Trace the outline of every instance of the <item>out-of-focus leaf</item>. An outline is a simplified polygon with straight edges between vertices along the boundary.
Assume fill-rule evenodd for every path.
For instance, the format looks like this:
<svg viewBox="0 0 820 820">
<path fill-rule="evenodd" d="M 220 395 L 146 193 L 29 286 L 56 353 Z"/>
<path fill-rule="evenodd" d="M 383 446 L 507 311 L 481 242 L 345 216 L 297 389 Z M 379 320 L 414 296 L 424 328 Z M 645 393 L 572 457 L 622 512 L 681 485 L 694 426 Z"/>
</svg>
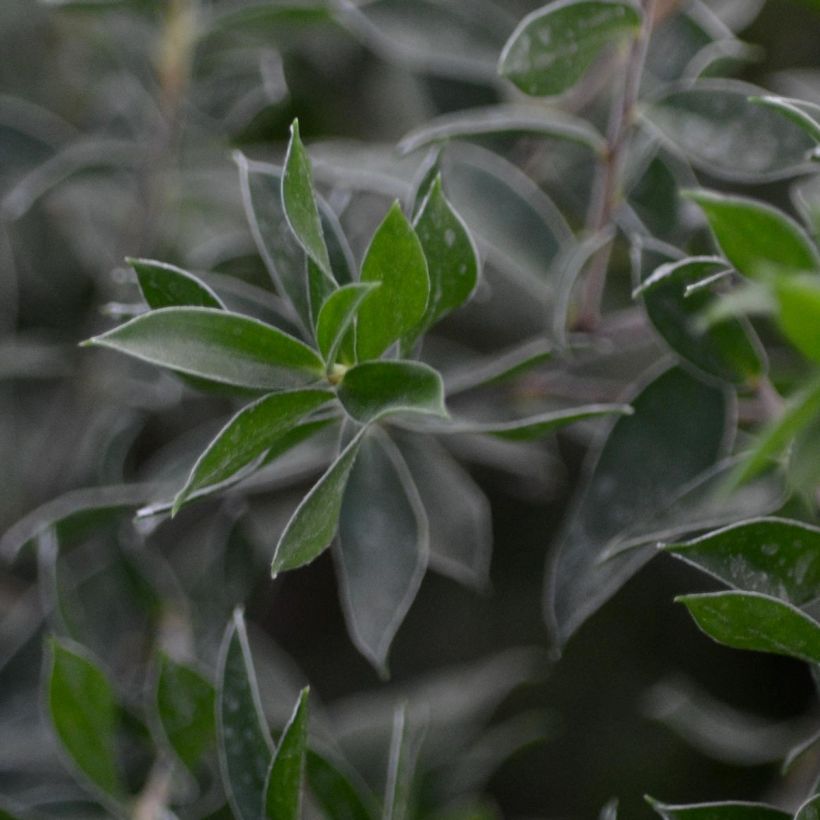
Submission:
<svg viewBox="0 0 820 820">
<path fill-rule="evenodd" d="M 667 545 L 665 549 L 677 557 L 702 569 L 737 589 L 771 595 L 802 605 L 820 596 L 820 529 L 796 521 L 772 518 L 761 518 L 734 524 L 684 543 Z"/>
<path fill-rule="evenodd" d="M 671 368 L 648 384 L 632 402 L 634 415 L 618 419 L 599 452 L 592 454 L 593 462 L 583 493 L 572 510 L 547 573 L 545 609 L 549 626 L 562 644 L 650 558 L 654 550 L 639 549 L 599 563 L 609 541 L 669 505 L 684 487 L 717 463 L 726 446 L 731 404 L 727 392 L 704 384 L 679 368 Z"/>
<path fill-rule="evenodd" d="M 730 80 L 700 80 L 693 84 L 671 89 L 647 106 L 644 115 L 662 136 L 667 144 L 698 168 L 718 177 L 745 182 L 761 182 L 795 175 L 807 166 L 806 157 L 815 142 L 799 127 L 772 110 L 750 102 L 748 98 L 761 95 L 761 90 L 756 87 Z"/>
<path fill-rule="evenodd" d="M 820 106 L 810 102 L 773 95 L 766 95 L 759 97 L 753 97 L 750 101 L 759 105 L 767 107 L 778 112 L 805 130 L 816 142 L 820 143 Z"/>
<path fill-rule="evenodd" d="M 735 648 L 790 656 L 812 663 L 820 663 L 820 624 L 793 606 L 778 599 L 758 593 L 750 592 L 730 591 L 679 596 L 676 601 L 685 604 L 700 630 L 719 643 Z"/>
<path fill-rule="evenodd" d="M 343 497 L 348 479 L 355 462 L 367 428 L 363 428 L 351 441 L 299 505 L 287 525 L 278 542 L 272 562 L 272 572 L 274 576 L 281 571 L 296 568 L 310 562 L 328 547 L 336 532 Z"/>
<path fill-rule="evenodd" d="M 500 57 L 499 72 L 527 94 L 534 96 L 549 96 L 563 93 L 578 81 L 606 47 L 614 46 L 638 34 L 642 17 L 640 8 L 633 3 L 616 0 L 563 0 L 535 11 L 524 18 L 508 40 Z"/>
<path fill-rule="evenodd" d="M 366 800 L 350 779 L 328 760 L 312 750 L 308 750 L 306 758 L 306 771 L 311 793 L 326 813 L 335 820 L 375 820 L 376 815 L 370 801 Z"/>
<path fill-rule="evenodd" d="M 778 305 L 777 318 L 779 325 L 790 342 L 804 355 L 812 361 L 820 362 L 820 275 L 804 275 L 778 276 L 775 282 L 775 291 Z"/>
<path fill-rule="evenodd" d="M 313 187 L 312 175 L 310 161 L 300 138 L 298 119 L 291 124 L 291 136 L 285 160 L 282 178 L 282 199 L 284 212 L 288 223 L 300 245 L 325 275 L 332 279 L 331 267 Z"/>
<path fill-rule="evenodd" d="M 811 500 L 820 484 L 820 413 L 816 418 L 805 426 L 796 434 L 791 449 L 787 466 L 787 474 L 790 486 L 802 494 L 806 498 Z"/>
<path fill-rule="evenodd" d="M 701 207 L 725 256 L 738 271 L 751 278 L 758 278 L 773 270 L 799 273 L 820 268 L 820 258 L 816 248 L 801 227 L 787 215 L 768 205 L 743 197 L 725 195 L 705 190 L 691 190 L 684 193 Z"/>
<path fill-rule="evenodd" d="M 348 481 L 339 519 L 339 538 L 335 549 L 342 603 L 351 637 L 356 646 L 381 674 L 387 674 L 387 658 L 391 642 L 417 593 L 427 565 L 429 548 L 427 519 L 418 492 L 399 452 L 385 435 L 373 434 L 364 440 Z"/>
<path fill-rule="evenodd" d="M 350 283 L 339 288 L 329 295 L 320 309 L 316 323 L 316 336 L 317 344 L 328 368 L 332 368 L 335 362 L 346 334 L 351 328 L 357 312 L 363 301 L 374 288 L 380 287 L 379 283 L 370 282 L 366 283 Z"/>
<path fill-rule="evenodd" d="M 160 725 L 171 748 L 188 769 L 194 773 L 204 753 L 216 743 L 215 704 L 215 688 L 193 668 L 176 662 L 161 654 L 155 690 L 155 702 Z"/>
<path fill-rule="evenodd" d="M 232 810 L 237 820 L 259 820 L 263 810 L 266 778 L 273 749 L 261 705 L 242 612 L 236 609 L 225 633 L 219 655 L 216 716 L 220 769 L 224 788 Z"/>
<path fill-rule="evenodd" d="M 206 487 L 222 483 L 251 463 L 271 447 L 307 414 L 333 399 L 333 393 L 328 390 L 293 390 L 270 394 L 243 408 L 229 421 L 209 445 L 196 462 L 183 487 L 174 499 L 173 515 L 193 493 Z"/>
<path fill-rule="evenodd" d="M 460 306 L 470 298 L 478 284 L 479 266 L 478 252 L 466 226 L 444 195 L 440 174 L 434 180 L 424 200 L 414 225 L 427 262 L 430 288 L 427 306 L 421 322 L 403 340 L 404 350 L 411 348 L 416 338 L 440 319 Z"/>
<path fill-rule="evenodd" d="M 428 518 L 430 545 L 430 564 L 432 568 L 459 581 L 484 590 L 488 587 L 492 542 L 492 523 L 489 501 L 467 472 L 442 448 L 432 439 L 421 442 L 416 436 L 409 436 L 400 443 L 401 452 L 417 488 Z"/>
<path fill-rule="evenodd" d="M 59 742 L 75 768 L 97 788 L 115 798 L 121 797 L 124 789 L 117 761 L 116 739 L 119 709 L 115 693 L 106 675 L 96 662 L 79 647 L 52 637 L 50 644 L 50 658 L 47 676 L 47 702 L 49 716 Z"/>
<path fill-rule="evenodd" d="M 663 265 L 641 284 L 635 293 L 641 295 L 649 317 L 658 332 L 676 353 L 705 373 L 736 383 L 748 383 L 761 375 L 764 369 L 763 351 L 748 323 L 738 318 L 730 317 L 701 331 L 695 326 L 698 318 L 716 298 L 707 288 L 686 292 L 687 286 L 725 268 L 725 260 L 715 257 L 695 257 Z"/>
<path fill-rule="evenodd" d="M 443 115 L 434 119 L 418 129 L 406 135 L 397 146 L 401 153 L 409 153 L 435 143 L 457 138 L 518 132 L 529 133 L 576 142 L 587 146 L 597 153 L 603 152 L 605 140 L 597 130 L 587 121 L 559 110 L 528 105 L 502 104 L 455 112 Z"/>
<path fill-rule="evenodd" d="M 395 202 L 376 232 L 367 251 L 362 265 L 361 278 L 362 282 L 378 282 L 382 285 L 372 293 L 359 309 L 356 342 L 358 358 L 364 360 L 377 358 L 394 342 L 412 330 L 424 316 L 430 292 L 430 281 L 423 249 L 418 237 L 402 212 L 399 203 Z"/>
<path fill-rule="evenodd" d="M 224 304 L 209 286 L 188 272 L 172 265 L 153 260 L 128 258 L 128 262 L 136 273 L 140 289 L 146 302 L 151 309 L 182 306 L 214 308 L 225 308 Z"/>
<path fill-rule="evenodd" d="M 599 820 L 617 820 L 618 816 L 618 800 L 613 798 L 602 809 L 599 815 Z"/>
<path fill-rule="evenodd" d="M 357 422 L 365 424 L 393 414 L 402 413 L 425 414 L 446 417 L 447 413 L 444 402 L 443 382 L 439 373 L 429 366 L 419 362 L 399 361 L 372 361 L 353 366 L 346 372 L 338 389 L 338 397 L 346 412 Z"/>
<path fill-rule="evenodd" d="M 293 714 L 282 734 L 272 762 L 265 789 L 265 801 L 266 817 L 270 820 L 300 820 L 302 800 L 309 713 L 308 708 L 309 689 L 305 688 L 301 692 Z"/>
<path fill-rule="evenodd" d="M 91 339 L 88 344 L 109 348 L 153 364 L 224 384 L 264 390 L 273 390 L 302 385 L 319 379 L 324 371 L 323 363 L 314 351 L 298 340 L 269 325 L 247 317 L 221 310 L 202 308 L 171 307 L 143 314 L 104 334 Z"/>
<path fill-rule="evenodd" d="M 407 820 L 412 814 L 413 785 L 420 742 L 423 733 L 419 727 L 409 725 L 407 704 L 402 704 L 395 710 L 385 790 L 383 820 Z"/>
<path fill-rule="evenodd" d="M 687 805 L 671 805 L 663 804 L 647 796 L 647 801 L 658 814 L 666 820 L 790 820 L 790 814 L 762 804 L 739 802 L 734 801 L 730 802 L 711 803 Z"/>
<path fill-rule="evenodd" d="M 816 820 L 820 815 L 820 796 L 813 796 L 800 806 L 794 817 L 794 820 Z"/>
</svg>

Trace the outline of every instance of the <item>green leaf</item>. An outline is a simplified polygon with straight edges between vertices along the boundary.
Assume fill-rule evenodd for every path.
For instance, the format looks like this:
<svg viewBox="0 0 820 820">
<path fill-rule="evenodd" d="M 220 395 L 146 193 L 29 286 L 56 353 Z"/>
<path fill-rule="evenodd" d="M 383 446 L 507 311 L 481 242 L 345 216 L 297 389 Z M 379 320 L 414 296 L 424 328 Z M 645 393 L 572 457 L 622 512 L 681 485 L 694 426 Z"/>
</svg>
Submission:
<svg viewBox="0 0 820 820">
<path fill-rule="evenodd" d="M 155 693 L 155 701 L 160 724 L 170 746 L 182 762 L 192 773 L 196 773 L 197 766 L 205 752 L 214 745 L 216 740 L 215 695 L 214 687 L 193 668 L 175 662 L 163 654 L 160 658 Z"/>
<path fill-rule="evenodd" d="M 618 820 L 618 800 L 613 797 L 601 810 L 598 820 Z"/>
<path fill-rule="evenodd" d="M 777 276 L 774 284 L 778 305 L 777 317 L 779 325 L 788 339 L 804 356 L 815 362 L 820 362 L 820 276 L 814 275 L 803 275 Z"/>
<path fill-rule="evenodd" d="M 276 753 L 272 761 L 265 792 L 266 817 L 270 820 L 300 820 L 308 733 L 308 703 L 309 689 L 305 688 L 301 692 L 292 717 L 282 733 Z"/>
<path fill-rule="evenodd" d="M 311 167 L 309 158 L 300 138 L 298 120 L 294 120 L 291 126 L 291 136 L 285 160 L 282 178 L 282 200 L 285 216 L 298 242 L 324 275 L 333 280 L 328 251 L 325 241 L 313 186 Z"/>
<path fill-rule="evenodd" d="M 209 286 L 188 272 L 169 264 L 152 260 L 130 258 L 126 260 L 136 273 L 140 289 L 146 302 L 151 309 L 182 306 L 214 308 L 225 308 L 224 304 Z"/>
<path fill-rule="evenodd" d="M 686 197 L 696 202 L 702 209 L 726 258 L 741 273 L 752 278 L 764 277 L 768 272 L 780 270 L 802 272 L 814 270 L 820 267 L 820 258 L 814 245 L 801 227 L 787 215 L 768 205 L 743 197 L 725 195 L 701 189 L 683 192 Z"/>
<path fill-rule="evenodd" d="M 307 777 L 312 795 L 331 820 L 375 820 L 375 813 L 361 793 L 353 784 L 350 779 L 328 760 L 315 752 L 308 750 L 306 760 Z"/>
<path fill-rule="evenodd" d="M 792 176 L 807 168 L 806 156 L 814 144 L 812 138 L 799 127 L 772 110 L 750 102 L 750 98 L 761 94 L 760 88 L 730 80 L 699 80 L 670 90 L 647 106 L 644 115 L 659 133 L 665 143 L 699 169 L 717 177 L 744 182 L 762 182 Z"/>
<path fill-rule="evenodd" d="M 679 596 L 676 601 L 685 604 L 700 630 L 719 643 L 735 648 L 789 656 L 815 664 L 820 663 L 820 624 L 795 607 L 776 598 L 753 592 L 731 591 Z"/>
<path fill-rule="evenodd" d="M 786 599 L 797 605 L 802 605 L 820 596 L 820 529 L 796 521 L 774 518 L 761 518 L 742 522 L 717 530 L 684 543 L 667 545 L 665 549 L 677 557 L 702 569 L 733 587 L 746 591 L 758 592 Z"/>
<path fill-rule="evenodd" d="M 794 820 L 818 820 L 820 817 L 820 796 L 815 795 L 802 804 L 794 816 Z"/>
<path fill-rule="evenodd" d="M 316 338 L 318 347 L 325 361 L 327 368 L 330 369 L 336 361 L 341 346 L 346 334 L 351 328 L 359 308 L 364 300 L 375 288 L 380 287 L 379 283 L 367 282 L 369 283 L 353 283 L 342 286 L 329 295 L 319 311 L 316 326 Z"/>
<path fill-rule="evenodd" d="M 642 17 L 639 7 L 631 3 L 612 0 L 560 0 L 530 14 L 523 19 L 508 40 L 500 57 L 499 72 L 525 93 L 534 96 L 548 96 L 560 94 L 573 86 L 607 47 L 619 44 L 638 34 Z"/>
<path fill-rule="evenodd" d="M 799 126 L 815 140 L 815 142 L 820 143 L 820 106 L 810 102 L 773 95 L 765 95 L 750 98 L 751 103 L 767 107 L 781 114 Z"/>
<path fill-rule="evenodd" d="M 153 364 L 191 375 L 230 385 L 267 390 L 282 389 L 316 381 L 324 373 L 323 363 L 314 351 L 298 340 L 271 326 L 238 314 L 216 309 L 171 307 L 143 314 L 104 334 L 91 339 L 88 344 L 109 348 Z"/>
<path fill-rule="evenodd" d="M 242 612 L 238 608 L 234 613 L 225 633 L 219 653 L 217 701 L 216 711 L 220 769 L 223 784 L 230 806 L 237 820 L 258 820 L 262 812 L 266 779 L 273 748 L 261 705 Z"/>
<path fill-rule="evenodd" d="M 686 291 L 688 286 L 724 269 L 726 264 L 724 260 L 716 257 L 695 257 L 662 265 L 635 291 L 641 295 L 648 315 L 656 330 L 676 353 L 705 373 L 734 383 L 745 384 L 752 382 L 764 372 L 763 351 L 749 323 L 736 317 L 730 317 L 703 330 L 697 328 L 697 320 L 717 298 L 707 288 Z"/>
<path fill-rule="evenodd" d="M 106 675 L 95 660 L 81 647 L 53 637 L 49 643 L 50 657 L 47 675 L 47 703 L 49 716 L 58 740 L 75 768 L 96 787 L 115 798 L 121 796 L 124 789 L 117 763 L 116 739 L 119 709 L 115 693 Z"/>
<path fill-rule="evenodd" d="M 336 532 L 342 500 L 346 485 L 367 428 L 363 428 L 351 441 L 298 506 L 281 535 L 274 554 L 271 572 L 274 577 L 281 571 L 294 569 L 312 561 L 328 547 Z"/>
<path fill-rule="evenodd" d="M 647 796 L 647 801 L 658 814 L 666 820 L 790 820 L 791 815 L 771 807 L 761 804 L 731 801 L 727 802 L 711 803 L 688 805 L 665 805 Z"/>
<path fill-rule="evenodd" d="M 699 381 L 680 368 L 671 368 L 648 384 L 631 403 L 635 414 L 618 418 L 599 452 L 591 452 L 587 482 L 569 517 L 548 568 L 545 590 L 545 610 L 549 626 L 563 645 L 580 625 L 620 588 L 656 551 L 652 548 L 634 550 L 602 562 L 609 545 L 625 533 L 639 531 L 647 521 L 650 531 L 657 528 L 652 522 L 658 511 L 668 508 L 688 485 L 712 468 L 723 455 L 728 441 L 727 430 L 735 428 L 730 393 Z"/>
<path fill-rule="evenodd" d="M 546 137 L 563 139 L 585 145 L 597 153 L 602 153 L 606 144 L 602 135 L 586 120 L 570 115 L 556 108 L 545 108 L 541 106 L 514 104 L 500 104 L 449 113 L 435 118 L 421 127 L 406 135 L 398 144 L 399 153 L 409 153 L 430 145 L 456 138 L 513 133 L 530 133 Z"/>
<path fill-rule="evenodd" d="M 407 820 L 412 816 L 413 800 L 413 781 L 415 776 L 418 753 L 423 734 L 419 729 L 408 725 L 408 708 L 406 702 L 395 709 L 385 791 L 383 820 Z"/>
<path fill-rule="evenodd" d="M 381 282 L 381 287 L 374 291 L 359 309 L 357 329 L 357 352 L 359 360 L 377 359 L 390 345 L 410 331 L 421 321 L 427 306 L 430 284 L 424 252 L 418 237 L 402 212 L 399 203 L 395 202 L 374 235 L 363 262 L 361 276 L 362 282 Z"/>
<path fill-rule="evenodd" d="M 349 476 L 339 519 L 339 536 L 335 551 L 342 605 L 351 638 L 357 647 L 382 675 L 387 675 L 387 657 L 391 643 L 418 591 L 428 560 L 428 526 L 421 500 L 400 454 L 387 436 L 375 430 L 362 444 L 358 458 Z"/>
<path fill-rule="evenodd" d="M 338 389 L 338 398 L 349 416 L 360 423 L 368 423 L 398 413 L 428 414 L 443 417 L 447 416 L 444 400 L 443 384 L 440 374 L 429 366 L 419 362 L 399 361 L 372 361 L 353 366 L 346 372 Z"/>
<path fill-rule="evenodd" d="M 268 395 L 243 408 L 226 424 L 195 463 L 184 486 L 175 498 L 172 515 L 176 513 L 186 500 L 195 492 L 227 480 L 237 472 L 248 465 L 268 450 L 299 421 L 307 414 L 334 398 L 333 392 L 326 390 L 291 390 Z"/>
<path fill-rule="evenodd" d="M 440 319 L 466 302 L 473 293 L 478 283 L 479 263 L 478 252 L 471 236 L 464 223 L 444 196 L 440 174 L 435 179 L 422 205 L 414 226 L 427 262 L 430 286 L 429 297 L 425 313 L 421 321 L 405 339 L 403 345 L 405 350 L 409 349 L 420 335 Z"/>
</svg>

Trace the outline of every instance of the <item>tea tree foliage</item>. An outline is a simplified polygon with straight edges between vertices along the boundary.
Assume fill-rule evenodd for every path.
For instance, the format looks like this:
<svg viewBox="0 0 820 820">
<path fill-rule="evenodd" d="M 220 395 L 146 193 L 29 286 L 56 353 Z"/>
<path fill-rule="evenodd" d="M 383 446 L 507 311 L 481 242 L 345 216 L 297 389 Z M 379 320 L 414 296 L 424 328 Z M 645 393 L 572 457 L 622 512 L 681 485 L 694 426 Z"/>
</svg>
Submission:
<svg viewBox="0 0 820 820">
<path fill-rule="evenodd" d="M 66 219 L 74 255 L 93 259 L 95 297 L 106 313 L 77 323 L 88 338 L 78 360 L 111 374 L 92 397 L 99 467 L 67 478 L 67 490 L 9 527 L 0 543 L 10 589 L 22 589 L 0 632 L 12 649 L 0 672 L 30 667 L 30 646 L 46 635 L 40 699 L 63 770 L 43 763 L 11 770 L 0 785 L 0 817 L 69 816 L 394 820 L 501 817 L 486 791 L 489 777 L 509 756 L 553 731 L 544 711 L 492 715 L 518 685 L 544 677 L 542 653 L 513 649 L 386 698 L 379 691 L 351 706 L 326 705 L 264 633 L 265 604 L 331 560 L 349 641 L 386 686 L 394 644 L 430 570 L 491 595 L 492 506 L 476 476 L 504 475 L 505 492 L 548 500 L 543 470 L 573 448 L 584 451 L 582 468 L 569 472 L 560 526 L 544 543 L 543 620 L 553 662 L 653 558 L 704 573 L 704 588 L 675 598 L 695 628 L 724 647 L 792 658 L 815 672 L 820 660 L 820 528 L 820 248 L 820 106 L 793 93 L 775 94 L 739 78 L 756 51 L 738 38 L 763 3 L 558 0 L 525 11 L 516 2 L 172 2 L 59 0 L 38 11 L 77 38 L 86 25 L 123 60 L 105 67 L 124 100 L 89 134 L 28 102 L 0 97 L 0 127 L 22 172 L 1 177 L 1 257 L 33 216 Z M 351 49 L 379 62 L 389 143 L 315 140 L 317 114 L 293 91 L 326 48 L 329 62 L 349 60 Z M 786 759 L 810 772 L 780 800 L 670 803 L 647 796 L 643 809 L 664 818 L 815 818 L 817 732 L 804 733 Z M 291 630 L 328 603 L 310 594 L 284 626 Z M 146 458 L 143 453 L 171 416 L 180 434 Z M 19 335 L 20 370 L 49 358 Z M 426 641 L 456 641 L 446 613 Z M 66 785 L 42 795 L 29 787 L 56 777 Z M 612 798 L 599 817 L 617 820 L 620 802 Z M 128 76 L 140 47 L 153 59 Z M 29 267 L 49 263 L 35 242 Z M 332 117 L 331 88 L 318 94 Z M 111 221 L 129 228 L 111 240 Z"/>
</svg>

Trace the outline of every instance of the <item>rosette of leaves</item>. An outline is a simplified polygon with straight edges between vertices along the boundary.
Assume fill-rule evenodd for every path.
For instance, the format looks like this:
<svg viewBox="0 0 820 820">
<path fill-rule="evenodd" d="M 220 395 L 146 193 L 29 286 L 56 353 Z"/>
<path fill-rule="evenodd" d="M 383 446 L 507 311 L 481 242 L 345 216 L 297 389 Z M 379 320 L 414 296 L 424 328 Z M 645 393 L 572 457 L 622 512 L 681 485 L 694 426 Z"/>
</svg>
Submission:
<svg viewBox="0 0 820 820">
<path fill-rule="evenodd" d="M 89 342 L 168 368 L 199 385 L 258 395 L 231 418 L 198 459 L 170 506 L 172 516 L 187 503 L 228 487 L 329 425 L 340 428 L 340 452 L 294 512 L 272 551 L 273 575 L 313 562 L 333 541 L 344 607 L 353 641 L 375 666 L 385 673 L 389 645 L 416 593 L 430 557 L 431 539 L 445 551 L 440 562 L 468 563 L 461 571 L 485 581 L 487 555 L 456 556 L 436 531 L 447 518 L 428 478 L 438 454 L 406 435 L 410 428 L 430 436 L 472 433 L 517 440 L 535 439 L 574 421 L 630 410 L 623 405 L 589 405 L 496 423 L 454 419 L 447 414 L 442 376 L 416 356 L 426 330 L 469 298 L 478 282 L 479 259 L 469 232 L 445 196 L 440 177 L 428 180 L 411 221 L 395 202 L 375 232 L 357 271 L 334 215 L 314 191 L 310 161 L 294 121 L 283 169 L 263 179 L 251 176 L 246 160 L 239 163 L 256 233 L 295 333 L 226 309 L 214 292 L 192 274 L 148 259 L 132 261 L 149 310 Z M 453 466 L 448 480 L 465 486 L 462 496 L 475 494 L 465 476 Z M 268 186 L 266 199 L 258 186 Z"/>
</svg>

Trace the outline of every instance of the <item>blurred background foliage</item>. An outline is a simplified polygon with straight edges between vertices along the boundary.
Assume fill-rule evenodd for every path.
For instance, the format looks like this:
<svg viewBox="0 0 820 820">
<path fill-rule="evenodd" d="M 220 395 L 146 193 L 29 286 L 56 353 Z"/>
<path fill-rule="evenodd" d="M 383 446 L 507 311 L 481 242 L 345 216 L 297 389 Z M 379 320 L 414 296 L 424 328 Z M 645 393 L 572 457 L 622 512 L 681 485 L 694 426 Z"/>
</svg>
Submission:
<svg viewBox="0 0 820 820">
<path fill-rule="evenodd" d="M 43 635 L 55 631 L 84 644 L 103 660 L 138 713 L 156 648 L 197 659 L 212 674 L 222 632 L 235 605 L 244 604 L 267 715 L 280 728 L 306 679 L 348 758 L 378 788 L 394 702 L 428 703 L 430 726 L 422 754 L 425 798 L 432 806 L 483 792 L 488 796 L 464 817 L 592 817 L 615 794 L 625 818 L 650 816 L 641 794 L 659 794 L 670 802 L 732 798 L 800 801 L 812 765 L 779 777 L 777 762 L 817 719 L 812 680 L 804 665 L 780 658 L 729 652 L 701 639 L 673 596 L 705 585 L 701 575 L 665 557 L 653 562 L 584 626 L 558 663 L 550 656 L 541 605 L 545 551 L 558 533 L 598 426 L 590 423 L 533 446 L 459 442 L 457 455 L 490 500 L 494 546 L 490 591 L 476 591 L 429 572 L 391 651 L 391 681 L 384 685 L 347 639 L 330 557 L 271 582 L 268 571 L 272 542 L 333 445 L 325 439 L 299 453 L 253 492 L 191 507 L 171 522 L 115 513 L 134 499 L 116 495 L 112 514 L 74 517 L 59 527 L 60 549 L 46 538 L 0 569 L 0 795 L 48 814 L 83 817 L 94 812 L 63 766 L 40 706 Z M 125 256 L 155 257 L 198 272 L 231 304 L 268 320 L 281 312 L 246 218 L 234 151 L 263 162 L 282 162 L 288 123 L 298 115 L 319 187 L 343 223 L 358 258 L 390 199 L 411 200 L 426 159 L 424 151 L 398 157 L 395 143 L 438 114 L 513 99 L 511 88 L 496 76 L 497 54 L 520 18 L 541 4 L 527 0 L 392 0 L 287 3 L 244 0 L 3 0 L 0 16 L 0 448 L 4 469 L 0 532 L 40 505 L 78 488 L 169 482 L 180 476 L 232 407 L 229 398 L 197 394 L 168 375 L 101 351 L 78 351 L 76 343 L 134 311 L 139 296 Z M 443 323 L 425 354 L 451 374 L 542 333 L 554 287 L 545 273 L 584 221 L 593 168 L 582 145 L 514 133 L 453 144 L 440 157 L 449 195 L 479 237 L 486 277 L 470 307 Z M 691 71 L 717 72 L 820 103 L 818 8 L 785 0 L 693 0 L 670 12 L 654 36 L 645 82 L 648 92 Z M 647 329 L 629 324 L 629 249 L 616 244 L 608 306 L 618 315 L 608 348 L 461 400 L 477 416 L 511 404 L 523 412 L 544 409 L 556 398 L 613 401 L 663 353 Z M 656 237 L 675 244 L 692 234 L 692 220 L 675 193 L 690 171 L 672 154 L 643 165 L 629 204 Z M 136 719 L 126 729 L 130 778 L 138 788 L 147 769 L 145 729 Z M 776 179 L 761 185 L 720 182 L 789 207 L 789 183 Z M 765 338 L 778 378 L 786 388 L 800 371 L 790 351 Z M 570 99 L 603 129 L 604 104 Z M 817 220 L 817 184 L 802 199 Z"/>
</svg>

